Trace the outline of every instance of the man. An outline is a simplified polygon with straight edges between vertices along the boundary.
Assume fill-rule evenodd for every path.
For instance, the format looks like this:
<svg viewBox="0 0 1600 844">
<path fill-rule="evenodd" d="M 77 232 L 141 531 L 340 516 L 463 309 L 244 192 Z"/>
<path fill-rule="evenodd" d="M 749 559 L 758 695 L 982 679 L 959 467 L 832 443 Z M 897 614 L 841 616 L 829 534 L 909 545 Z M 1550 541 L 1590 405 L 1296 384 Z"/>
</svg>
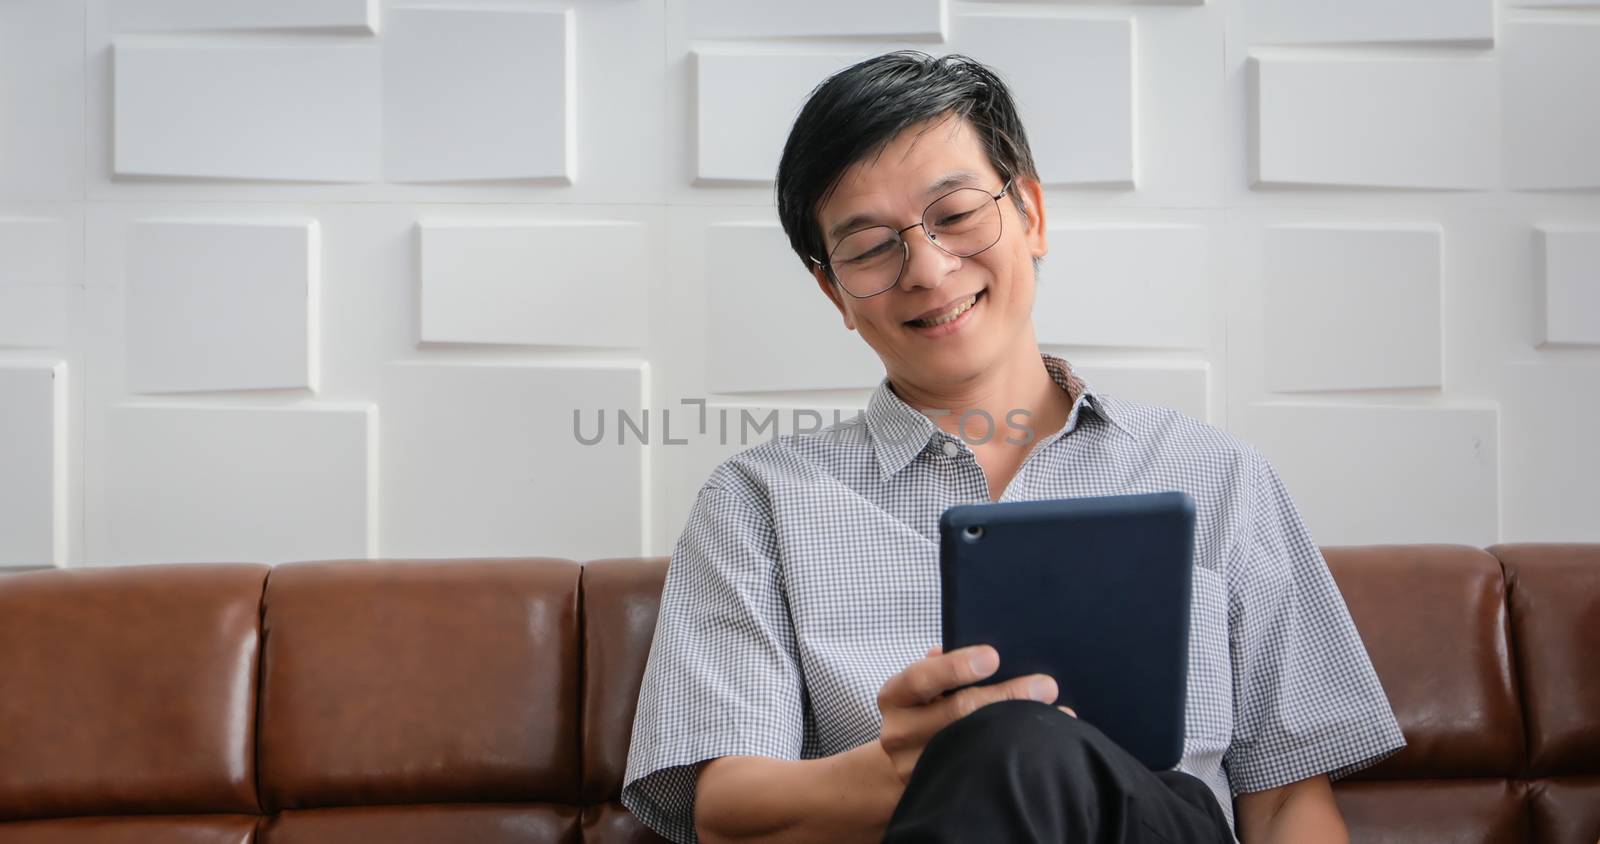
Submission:
<svg viewBox="0 0 1600 844">
<path fill-rule="evenodd" d="M 673 553 L 635 723 L 622 802 L 672 840 L 899 841 L 1148 841 L 1343 842 L 1348 839 L 1329 782 L 1398 750 L 1405 742 L 1326 566 L 1273 467 L 1251 447 L 1192 418 L 1097 393 L 1061 359 L 1040 353 L 1031 322 L 1037 264 L 1047 251 L 1044 199 L 1023 128 L 1002 80 L 970 59 L 900 52 L 861 62 L 819 85 L 796 120 L 778 168 L 778 213 L 795 250 L 844 320 L 880 357 L 887 373 L 862 416 L 815 435 L 780 437 L 724 461 L 704 483 Z M 1055 680 L 1037 675 L 948 693 L 994 672 L 1005 655 L 983 645 L 945 654 L 939 647 L 938 516 L 954 504 L 1172 490 L 1188 491 L 1198 504 L 1185 753 L 1178 771 L 1151 773 L 1056 701 Z"/>
</svg>

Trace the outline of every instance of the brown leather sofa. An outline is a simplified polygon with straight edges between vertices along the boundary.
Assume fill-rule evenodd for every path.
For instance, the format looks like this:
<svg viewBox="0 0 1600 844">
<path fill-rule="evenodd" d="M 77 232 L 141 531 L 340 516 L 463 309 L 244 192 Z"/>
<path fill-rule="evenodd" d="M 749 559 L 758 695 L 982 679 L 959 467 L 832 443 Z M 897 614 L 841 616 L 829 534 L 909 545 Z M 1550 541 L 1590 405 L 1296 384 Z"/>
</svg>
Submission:
<svg viewBox="0 0 1600 844">
<path fill-rule="evenodd" d="M 635 699 L 653 625 L 666 560 L 487 560 L 192 564 L 42 571 L 0 576 L 0 844 L 182 842 L 187 843 L 656 841 L 618 802 Z M 1412 546 L 1327 549 L 1327 554 L 1411 744 L 1403 753 L 1336 789 L 1357 842 L 1595 842 L 1600 833 L 1600 545 L 1493 547 Z"/>
</svg>

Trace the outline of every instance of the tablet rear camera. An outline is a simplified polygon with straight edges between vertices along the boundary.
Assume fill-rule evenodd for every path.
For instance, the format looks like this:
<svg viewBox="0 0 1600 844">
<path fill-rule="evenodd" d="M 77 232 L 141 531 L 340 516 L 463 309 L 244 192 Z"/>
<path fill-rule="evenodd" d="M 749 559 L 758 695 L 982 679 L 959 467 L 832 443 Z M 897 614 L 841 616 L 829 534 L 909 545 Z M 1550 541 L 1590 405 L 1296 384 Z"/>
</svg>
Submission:
<svg viewBox="0 0 1600 844">
<path fill-rule="evenodd" d="M 981 525 L 970 525 L 964 528 L 963 533 L 964 539 L 969 542 L 974 542 L 981 538 L 984 530 Z"/>
</svg>

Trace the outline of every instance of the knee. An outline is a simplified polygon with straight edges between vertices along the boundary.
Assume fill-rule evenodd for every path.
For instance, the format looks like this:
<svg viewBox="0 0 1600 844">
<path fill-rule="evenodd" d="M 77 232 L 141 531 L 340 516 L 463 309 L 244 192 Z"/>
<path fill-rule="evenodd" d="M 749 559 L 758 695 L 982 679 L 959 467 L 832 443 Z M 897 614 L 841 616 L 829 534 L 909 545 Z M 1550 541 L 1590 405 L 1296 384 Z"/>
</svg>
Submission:
<svg viewBox="0 0 1600 844">
<path fill-rule="evenodd" d="M 1020 767 L 1030 769 L 1067 765 L 1077 767 L 1092 751 L 1093 727 L 1051 705 L 1028 700 L 1010 700 L 987 705 L 945 727 L 930 742 L 928 749 L 932 750 L 936 744 L 949 745 L 958 755 L 962 765 Z"/>
</svg>

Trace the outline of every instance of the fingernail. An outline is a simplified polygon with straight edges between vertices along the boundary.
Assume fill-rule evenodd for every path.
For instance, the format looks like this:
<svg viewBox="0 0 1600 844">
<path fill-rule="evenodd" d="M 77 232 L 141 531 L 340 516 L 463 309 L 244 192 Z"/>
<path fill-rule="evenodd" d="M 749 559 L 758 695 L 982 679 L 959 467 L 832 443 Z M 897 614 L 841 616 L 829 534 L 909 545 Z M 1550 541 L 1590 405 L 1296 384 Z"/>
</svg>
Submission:
<svg viewBox="0 0 1600 844">
<path fill-rule="evenodd" d="M 989 650 L 981 648 L 972 653 L 969 659 L 972 670 L 979 675 L 987 675 L 995 670 L 996 666 L 992 663 Z"/>
<path fill-rule="evenodd" d="M 1047 680 L 1040 679 L 1035 681 L 1031 684 L 1032 696 L 1039 701 L 1048 703 L 1054 700 L 1056 696 L 1056 690 L 1053 683 Z"/>
</svg>

